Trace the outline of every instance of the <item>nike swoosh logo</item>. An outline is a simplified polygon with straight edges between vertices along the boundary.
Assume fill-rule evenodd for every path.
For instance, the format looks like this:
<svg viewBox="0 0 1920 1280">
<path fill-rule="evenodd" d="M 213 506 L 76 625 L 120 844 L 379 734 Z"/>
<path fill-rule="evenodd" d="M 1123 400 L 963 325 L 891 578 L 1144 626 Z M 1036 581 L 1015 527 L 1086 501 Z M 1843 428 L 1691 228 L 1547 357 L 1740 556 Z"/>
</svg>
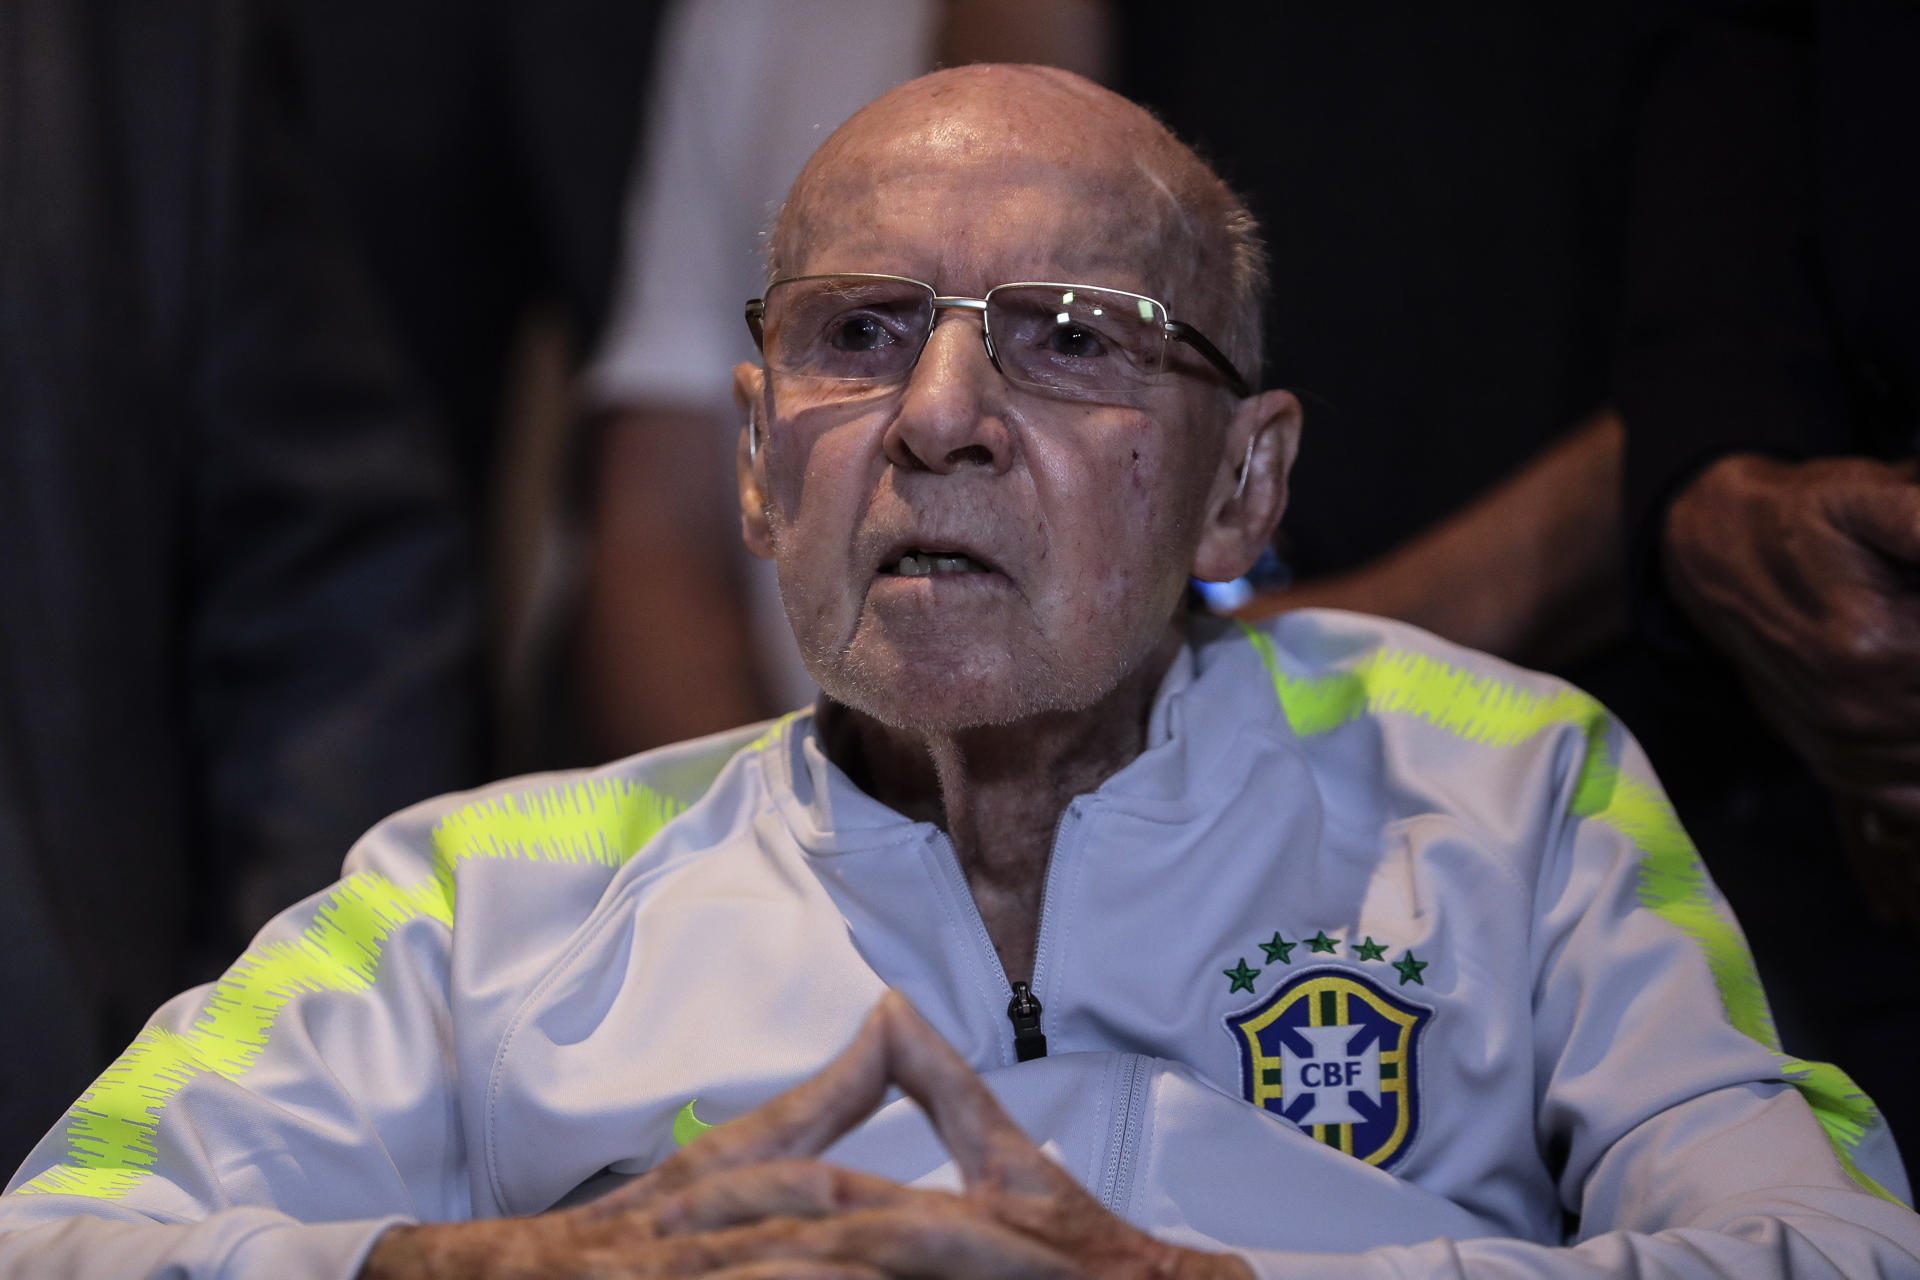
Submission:
<svg viewBox="0 0 1920 1280">
<path fill-rule="evenodd" d="M 719 1126 L 699 1119 L 694 1112 L 694 1106 L 697 1099 L 687 1101 L 675 1116 L 672 1127 L 672 1137 L 677 1147 L 684 1147 L 709 1130 Z"/>
</svg>

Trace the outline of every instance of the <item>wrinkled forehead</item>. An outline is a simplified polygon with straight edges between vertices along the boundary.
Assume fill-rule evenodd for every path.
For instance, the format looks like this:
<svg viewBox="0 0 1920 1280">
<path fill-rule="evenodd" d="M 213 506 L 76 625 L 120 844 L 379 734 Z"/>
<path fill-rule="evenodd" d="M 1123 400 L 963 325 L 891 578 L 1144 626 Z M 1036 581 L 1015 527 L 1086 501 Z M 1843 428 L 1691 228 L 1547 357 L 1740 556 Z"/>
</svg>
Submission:
<svg viewBox="0 0 1920 1280">
<path fill-rule="evenodd" d="M 1015 279 L 1063 280 L 1125 288 L 1159 297 L 1177 309 L 1190 300 L 1209 270 L 1209 236 L 1195 210 L 1205 195 L 1197 180 L 1212 176 L 1154 120 L 1131 104 L 1083 82 L 1059 82 L 1034 68 L 984 68 L 956 71 L 904 87 L 865 108 L 821 147 L 797 181 L 776 229 L 772 268 L 781 276 L 843 271 L 882 271 L 915 276 L 947 292 L 973 291 Z"/>
<path fill-rule="evenodd" d="M 780 256 L 782 274 L 877 270 L 912 275 L 949 292 L 1023 279 L 1061 279 L 1123 287 L 1146 293 L 1182 292 L 1196 265 L 1191 240 L 1177 209 L 1147 181 L 1085 169 L 985 160 L 967 163 L 926 156 L 892 168 L 837 169 L 809 190 L 791 218 L 792 234 Z"/>
</svg>

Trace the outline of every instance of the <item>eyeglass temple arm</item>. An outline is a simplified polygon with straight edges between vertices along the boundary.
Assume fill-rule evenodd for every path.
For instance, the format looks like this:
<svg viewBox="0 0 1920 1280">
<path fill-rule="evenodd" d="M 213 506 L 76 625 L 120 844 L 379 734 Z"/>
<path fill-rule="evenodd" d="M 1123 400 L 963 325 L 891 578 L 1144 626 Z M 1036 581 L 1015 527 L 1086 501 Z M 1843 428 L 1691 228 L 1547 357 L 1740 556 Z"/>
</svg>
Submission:
<svg viewBox="0 0 1920 1280">
<path fill-rule="evenodd" d="M 1218 370 L 1226 379 L 1229 387 L 1238 397 L 1247 398 L 1254 394 L 1254 388 L 1226 356 L 1196 328 L 1181 321 L 1168 321 L 1166 327 L 1169 335 L 1193 348 Z"/>
</svg>

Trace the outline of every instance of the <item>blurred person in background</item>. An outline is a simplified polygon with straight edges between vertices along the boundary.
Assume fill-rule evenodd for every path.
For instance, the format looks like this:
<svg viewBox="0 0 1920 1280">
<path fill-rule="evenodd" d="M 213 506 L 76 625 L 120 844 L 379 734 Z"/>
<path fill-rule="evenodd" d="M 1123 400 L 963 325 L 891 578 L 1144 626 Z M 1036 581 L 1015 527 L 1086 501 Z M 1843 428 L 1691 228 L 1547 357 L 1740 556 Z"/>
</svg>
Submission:
<svg viewBox="0 0 1920 1280">
<path fill-rule="evenodd" d="M 1689 5 L 1660 52 L 1638 151 L 1618 403 L 1629 430 L 1627 485 L 1632 578 L 1643 631 L 1663 658 L 1664 689 L 1687 714 L 1674 717 L 1668 754 L 1694 763 L 1674 776 L 1674 792 L 1763 959 L 1781 973 L 1782 1023 L 1815 1031 L 1804 1040 L 1850 1064 L 1913 1150 L 1920 1123 L 1909 1081 L 1920 1054 L 1920 1003 L 1909 977 L 1920 965 L 1920 378 L 1920 173 L 1903 157 L 1920 137 L 1920 8 L 1893 0 Z"/>
<path fill-rule="evenodd" d="M 446 448 L 458 463 L 459 499 L 484 548 L 489 679 L 475 681 L 473 698 L 490 709 L 483 747 L 494 769 L 545 767 L 579 754 L 572 712 L 541 679 L 555 539 L 552 512 L 564 482 L 556 456 L 576 411 L 567 387 L 599 340 L 615 281 L 622 209 L 663 4 L 653 0 L 331 0 L 290 6 L 294 71 L 306 126 L 323 169 L 341 193 L 349 228 L 446 430 Z"/>
<path fill-rule="evenodd" d="M 0 548 L 0 1000 L 9 1050 L 0 1060 L 0 1150 L 20 1157 L 168 992 L 205 977 L 270 914 L 335 878 L 343 850 L 372 817 L 420 795 L 470 782 L 475 589 L 468 530 L 441 428 L 404 365 L 286 111 L 287 69 L 269 6 L 237 0 L 168 0 L 133 6 L 78 0 L 0 0 Z"/>
</svg>

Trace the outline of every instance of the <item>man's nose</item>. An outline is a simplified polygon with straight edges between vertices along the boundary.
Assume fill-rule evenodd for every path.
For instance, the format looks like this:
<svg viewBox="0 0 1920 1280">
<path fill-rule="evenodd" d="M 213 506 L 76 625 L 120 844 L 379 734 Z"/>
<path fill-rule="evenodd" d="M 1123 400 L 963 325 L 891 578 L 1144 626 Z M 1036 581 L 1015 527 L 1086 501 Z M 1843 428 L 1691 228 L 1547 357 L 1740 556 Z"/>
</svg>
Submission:
<svg viewBox="0 0 1920 1280">
<path fill-rule="evenodd" d="M 967 312 L 936 313 L 934 326 L 908 380 L 884 443 L 888 458 L 897 466 L 946 474 L 967 466 L 986 466 L 997 472 L 1005 471 L 1012 461 L 1012 441 L 1005 422 L 1006 384 L 987 355 L 980 316 Z"/>
</svg>

